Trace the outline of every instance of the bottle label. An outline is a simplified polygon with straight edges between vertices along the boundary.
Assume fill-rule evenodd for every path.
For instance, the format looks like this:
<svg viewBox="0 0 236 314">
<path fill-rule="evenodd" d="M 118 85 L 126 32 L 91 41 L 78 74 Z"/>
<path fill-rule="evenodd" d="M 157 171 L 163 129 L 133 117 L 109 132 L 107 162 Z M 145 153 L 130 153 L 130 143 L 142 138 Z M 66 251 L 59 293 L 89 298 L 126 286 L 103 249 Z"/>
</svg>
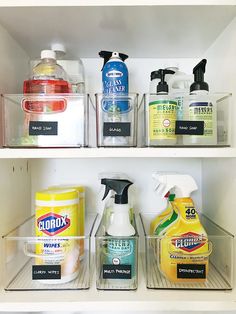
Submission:
<svg viewBox="0 0 236 314">
<path fill-rule="evenodd" d="M 112 61 L 114 62 L 108 62 L 104 67 L 102 76 L 103 82 L 103 92 L 105 95 L 122 96 L 128 96 L 128 71 L 126 65 L 122 62 Z M 119 101 L 112 97 L 109 99 L 105 99 L 103 103 L 103 110 L 106 112 L 125 112 L 129 110 L 129 103 L 128 99 L 121 100 L 123 99 L 121 97 Z"/>
<path fill-rule="evenodd" d="M 203 136 L 206 137 L 212 137 L 213 135 L 213 127 L 214 129 L 213 122 L 213 107 L 212 103 L 204 102 L 191 102 L 189 106 L 189 120 L 198 121 L 204 121 L 204 132 Z"/>
<path fill-rule="evenodd" d="M 162 100 L 158 101 L 154 101 L 150 103 L 149 104 L 149 134 L 150 140 L 167 139 L 171 139 L 175 140 L 176 138 L 175 132 L 175 128 L 177 109 L 177 103 L 174 101 L 165 100 Z"/>
<path fill-rule="evenodd" d="M 135 240 L 128 240 L 130 239 L 124 240 L 117 239 L 113 238 L 115 239 L 109 240 L 107 242 L 107 247 L 104 252 L 106 256 L 104 265 L 103 266 L 105 265 L 105 269 L 107 269 L 107 265 L 114 265 L 112 273 L 117 275 L 123 273 L 123 278 L 121 274 L 120 277 L 115 279 L 127 279 L 124 274 L 128 275 L 129 277 L 128 271 L 129 273 L 128 269 L 131 269 L 131 274 L 129 279 L 130 279 L 135 276 L 135 258 L 136 260 L 135 253 L 136 249 Z M 126 267 L 126 271 L 122 270 L 124 266 Z M 107 276 L 106 275 L 103 270 L 103 275 Z"/>
</svg>

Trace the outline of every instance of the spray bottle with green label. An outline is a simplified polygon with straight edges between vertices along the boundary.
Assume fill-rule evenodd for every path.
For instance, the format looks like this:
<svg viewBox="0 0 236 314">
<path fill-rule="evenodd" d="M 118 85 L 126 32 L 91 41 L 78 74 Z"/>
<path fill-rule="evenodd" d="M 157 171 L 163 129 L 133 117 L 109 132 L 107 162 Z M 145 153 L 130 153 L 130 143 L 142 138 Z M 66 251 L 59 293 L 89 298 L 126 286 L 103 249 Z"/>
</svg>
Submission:
<svg viewBox="0 0 236 314">
<path fill-rule="evenodd" d="M 103 267 L 103 273 L 106 268 L 111 269 L 111 264 L 116 275 L 111 280 L 115 279 L 117 284 L 117 279 L 125 281 L 134 279 L 136 275 L 136 243 L 134 239 L 130 239 L 130 237 L 135 235 L 136 233 L 134 226 L 130 222 L 130 206 L 128 202 L 128 189 L 133 183 L 128 180 L 103 178 L 100 183 L 106 186 L 103 201 L 112 189 L 115 193 L 115 198 L 113 208 L 113 218 L 110 225 L 107 229 L 107 235 L 113 238 L 108 239 L 105 251 L 105 261 Z"/>
<path fill-rule="evenodd" d="M 177 137 L 175 133 L 175 125 L 177 117 L 177 101 L 173 99 L 169 94 L 169 90 L 168 85 L 165 80 L 165 75 L 174 73 L 173 71 L 164 69 L 160 69 L 158 70 L 160 81 L 157 86 L 156 95 L 150 94 L 148 110 L 149 118 L 149 126 L 148 130 L 149 136 L 149 146 L 160 146 L 175 145 L 177 141 Z"/>
</svg>

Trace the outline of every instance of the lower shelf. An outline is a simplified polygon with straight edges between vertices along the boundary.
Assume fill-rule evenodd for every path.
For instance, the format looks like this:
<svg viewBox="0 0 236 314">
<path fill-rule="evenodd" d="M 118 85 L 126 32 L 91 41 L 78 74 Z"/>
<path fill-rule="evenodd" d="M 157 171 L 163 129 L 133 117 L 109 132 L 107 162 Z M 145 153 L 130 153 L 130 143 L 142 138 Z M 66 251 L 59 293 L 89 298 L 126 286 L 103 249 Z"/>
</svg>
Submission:
<svg viewBox="0 0 236 314">
<path fill-rule="evenodd" d="M 189 312 L 200 311 L 213 311 L 217 312 L 224 311 L 236 311 L 236 291 L 219 291 L 173 290 L 157 290 L 147 289 L 144 274 L 144 256 L 139 262 L 139 281 L 138 290 L 134 291 L 97 291 L 95 281 L 95 268 L 93 264 L 92 268 L 93 272 L 91 282 L 92 284 L 90 290 L 70 291 L 4 291 L 2 287 L 0 294 L 0 309 L 7 312 L 16 311 L 30 312 L 45 311 L 55 311 L 55 309 L 60 309 L 60 311 L 95 311 L 110 312 L 110 309 L 129 312 L 130 311 L 142 311 L 146 312 L 157 311 L 185 311 Z"/>
</svg>

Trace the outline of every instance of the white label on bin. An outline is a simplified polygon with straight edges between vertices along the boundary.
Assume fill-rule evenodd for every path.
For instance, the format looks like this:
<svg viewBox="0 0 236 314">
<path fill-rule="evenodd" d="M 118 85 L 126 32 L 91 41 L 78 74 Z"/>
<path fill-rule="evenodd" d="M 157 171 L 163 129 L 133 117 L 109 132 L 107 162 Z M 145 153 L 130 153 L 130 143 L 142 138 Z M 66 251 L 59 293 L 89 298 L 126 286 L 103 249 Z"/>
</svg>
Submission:
<svg viewBox="0 0 236 314">
<path fill-rule="evenodd" d="M 30 136 L 45 135 L 58 135 L 58 122 L 52 121 L 30 121 L 29 124 L 29 134 Z"/>
</svg>

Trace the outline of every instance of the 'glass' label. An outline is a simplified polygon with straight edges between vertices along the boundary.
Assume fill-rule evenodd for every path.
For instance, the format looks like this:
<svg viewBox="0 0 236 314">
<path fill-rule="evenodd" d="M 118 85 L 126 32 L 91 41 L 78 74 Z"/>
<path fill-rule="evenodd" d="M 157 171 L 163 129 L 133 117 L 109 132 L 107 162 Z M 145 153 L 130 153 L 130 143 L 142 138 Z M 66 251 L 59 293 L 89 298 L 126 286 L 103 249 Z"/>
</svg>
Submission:
<svg viewBox="0 0 236 314">
<path fill-rule="evenodd" d="M 131 134 L 131 123 L 129 122 L 104 122 L 103 127 L 103 136 L 130 136 Z"/>
</svg>

